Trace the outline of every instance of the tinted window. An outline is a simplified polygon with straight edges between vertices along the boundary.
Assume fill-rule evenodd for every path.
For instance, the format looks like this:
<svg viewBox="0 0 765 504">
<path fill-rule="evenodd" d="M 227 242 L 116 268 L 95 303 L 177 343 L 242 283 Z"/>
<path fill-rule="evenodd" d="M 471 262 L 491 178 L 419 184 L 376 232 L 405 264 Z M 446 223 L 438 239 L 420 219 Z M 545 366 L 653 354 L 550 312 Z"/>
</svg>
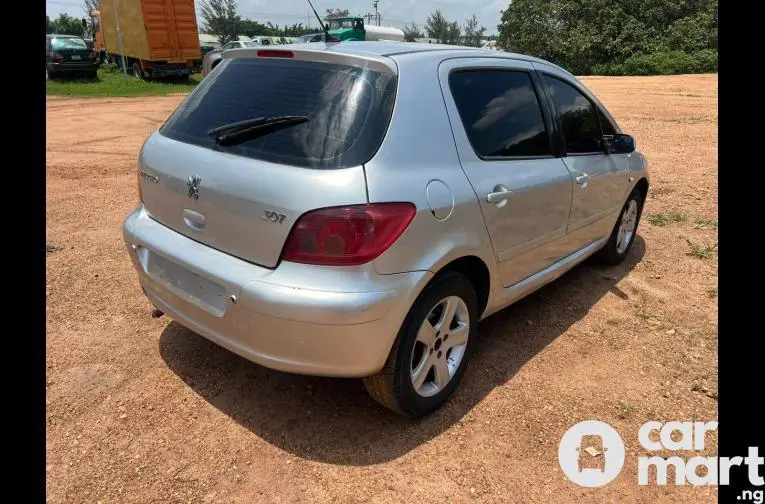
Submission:
<svg viewBox="0 0 765 504">
<path fill-rule="evenodd" d="M 598 115 L 594 106 L 584 95 L 574 88 L 560 80 L 543 74 L 543 79 L 561 121 L 562 131 L 565 141 L 567 154 L 599 152 L 603 150 L 601 146 L 602 136 Z"/>
<path fill-rule="evenodd" d="M 217 148 L 224 152 L 277 163 L 316 168 L 338 168 L 359 165 L 368 162 L 380 146 L 390 120 L 395 96 L 396 78 L 390 74 L 344 65 L 276 58 L 225 58 L 179 107 L 160 131 L 165 136 L 184 142 L 209 148 L 214 148 L 214 140 L 207 134 L 213 128 L 253 118 L 288 115 L 308 116 L 309 121 L 237 145 Z"/>
<path fill-rule="evenodd" d="M 471 143 L 477 154 L 484 157 L 527 156 L 542 156 L 551 154 L 549 138 L 544 122 L 539 102 L 530 77 L 527 72 L 498 70 L 471 70 L 452 73 L 450 77 L 450 87 L 463 124 Z"/>
<path fill-rule="evenodd" d="M 598 113 L 600 121 L 601 128 L 604 135 L 614 135 L 616 132 L 616 128 L 604 113 L 598 108 Z"/>
<path fill-rule="evenodd" d="M 51 42 L 52 50 L 73 49 L 87 49 L 87 46 L 84 40 L 79 38 L 54 38 Z"/>
</svg>

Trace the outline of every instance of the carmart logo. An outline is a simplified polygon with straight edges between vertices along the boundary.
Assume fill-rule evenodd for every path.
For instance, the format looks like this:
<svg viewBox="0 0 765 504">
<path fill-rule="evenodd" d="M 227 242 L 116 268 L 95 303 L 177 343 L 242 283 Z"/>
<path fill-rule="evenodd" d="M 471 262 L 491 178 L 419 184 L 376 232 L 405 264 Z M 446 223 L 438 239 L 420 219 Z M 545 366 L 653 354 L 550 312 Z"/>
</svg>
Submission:
<svg viewBox="0 0 765 504">
<path fill-rule="evenodd" d="M 575 483 L 584 487 L 600 487 L 609 483 L 618 476 L 624 464 L 625 452 L 624 444 L 620 436 L 614 428 L 604 422 L 593 420 L 588 420 L 575 425 L 566 432 L 560 442 L 558 455 L 561 468 L 566 476 Z"/>
<path fill-rule="evenodd" d="M 564 435 L 559 444 L 559 463 L 565 475 L 573 482 L 584 487 L 600 487 L 612 482 L 624 467 L 625 447 L 622 438 L 610 425 L 600 421 L 589 420 L 574 425 Z M 765 479 L 760 473 L 760 468 L 765 462 L 765 458 L 759 455 L 758 446 L 749 447 L 747 457 L 694 456 L 687 460 L 677 456 L 666 458 L 658 456 L 638 456 L 638 485 L 644 486 L 649 484 L 666 485 L 670 483 L 669 468 L 674 468 L 674 485 L 729 485 L 729 473 L 732 467 L 745 466 L 751 485 L 761 487 L 765 485 Z M 703 451 L 705 447 L 705 434 L 717 431 L 718 425 L 717 421 L 705 422 L 687 422 L 671 421 L 665 423 L 653 421 L 645 423 L 639 430 L 638 442 L 647 451 Z M 763 499 L 762 490 L 752 490 L 739 496 L 739 500 L 752 500 L 756 503 L 761 503 Z M 652 482 L 649 476 L 652 467 L 655 475 Z"/>
</svg>

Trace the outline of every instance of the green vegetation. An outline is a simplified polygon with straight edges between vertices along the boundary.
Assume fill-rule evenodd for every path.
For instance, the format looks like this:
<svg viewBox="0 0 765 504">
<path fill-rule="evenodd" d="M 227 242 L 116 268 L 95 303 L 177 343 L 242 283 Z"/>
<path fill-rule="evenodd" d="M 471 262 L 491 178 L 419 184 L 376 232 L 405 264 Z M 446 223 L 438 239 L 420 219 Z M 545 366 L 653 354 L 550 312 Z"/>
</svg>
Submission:
<svg viewBox="0 0 765 504">
<path fill-rule="evenodd" d="M 73 17 L 65 13 L 61 13 L 58 17 L 52 20 L 46 15 L 46 34 L 68 35 L 83 36 L 85 31 L 81 20 Z"/>
<path fill-rule="evenodd" d="M 202 21 L 203 32 L 217 36 L 221 44 L 237 39 L 238 35 L 245 35 L 249 37 L 262 36 L 287 37 L 296 37 L 316 32 L 320 29 L 297 23 L 290 26 L 286 24 L 282 27 L 276 24 L 269 22 L 264 23 L 246 18 L 242 18 L 238 11 L 238 2 L 234 0 L 202 0 L 199 4 L 199 9 Z M 348 16 L 348 10 L 327 9 L 326 18 Z"/>
<path fill-rule="evenodd" d="M 686 240 L 690 248 L 688 255 L 695 257 L 699 259 L 708 259 L 712 258 L 716 249 L 716 245 L 702 245 L 693 243 L 691 240 Z"/>
<path fill-rule="evenodd" d="M 695 220 L 694 227 L 698 229 L 717 229 L 718 225 L 718 221 L 716 220 L 704 219 L 700 218 Z"/>
<path fill-rule="evenodd" d="M 686 215 L 678 212 L 672 212 L 668 213 L 659 213 L 651 214 L 648 219 L 650 224 L 655 226 L 662 227 L 670 223 L 681 222 L 686 220 Z"/>
<path fill-rule="evenodd" d="M 130 97 L 160 95 L 165 95 L 175 93 L 188 93 L 200 82 L 201 78 L 200 74 L 195 74 L 185 81 L 145 81 L 129 75 L 126 83 L 122 71 L 113 65 L 103 65 L 98 72 L 98 79 L 90 80 L 79 78 L 59 78 L 47 81 L 47 95 L 71 97 Z"/>
<path fill-rule="evenodd" d="M 647 75 L 716 72 L 718 64 L 717 46 L 718 0 L 603 0 L 584 2 L 577 0 L 514 0 L 503 13 L 498 44 L 503 49 L 535 56 L 551 61 L 578 75 L 600 74 L 611 75 Z"/>
</svg>

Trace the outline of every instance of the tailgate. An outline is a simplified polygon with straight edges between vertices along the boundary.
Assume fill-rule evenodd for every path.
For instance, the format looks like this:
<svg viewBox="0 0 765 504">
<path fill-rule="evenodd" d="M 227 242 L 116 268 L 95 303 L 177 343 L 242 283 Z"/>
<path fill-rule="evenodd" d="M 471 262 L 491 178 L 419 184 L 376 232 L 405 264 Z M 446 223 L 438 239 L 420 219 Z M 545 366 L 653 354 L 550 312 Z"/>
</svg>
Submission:
<svg viewBox="0 0 765 504">
<path fill-rule="evenodd" d="M 295 221 L 302 213 L 315 208 L 366 202 L 366 186 L 362 167 L 333 170 L 318 170 L 280 165 L 219 152 L 170 139 L 155 133 L 147 140 L 140 155 L 139 166 L 144 174 L 141 181 L 144 206 L 151 217 L 168 227 L 192 239 L 245 260 L 267 267 L 276 267 L 286 239 Z M 264 218 L 267 213 L 276 214 L 277 218 Z"/>
</svg>

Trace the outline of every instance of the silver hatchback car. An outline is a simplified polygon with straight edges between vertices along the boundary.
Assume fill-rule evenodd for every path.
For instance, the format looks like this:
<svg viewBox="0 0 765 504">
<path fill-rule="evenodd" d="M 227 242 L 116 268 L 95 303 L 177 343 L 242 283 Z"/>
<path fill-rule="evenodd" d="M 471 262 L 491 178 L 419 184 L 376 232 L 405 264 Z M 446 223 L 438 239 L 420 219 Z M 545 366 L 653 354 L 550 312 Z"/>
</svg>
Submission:
<svg viewBox="0 0 765 504">
<path fill-rule="evenodd" d="M 160 312 L 216 343 L 258 364 L 288 372 L 341 377 L 361 377 L 370 394 L 383 405 L 410 418 L 426 415 L 445 403 L 459 383 L 475 345 L 479 321 L 553 280 L 593 254 L 610 265 L 624 260 L 633 242 L 648 189 L 646 161 L 603 106 L 573 75 L 550 63 L 522 55 L 447 46 L 394 43 L 353 42 L 227 51 L 221 63 L 142 146 L 137 167 L 141 204 L 124 221 L 124 238 L 146 296 Z"/>
</svg>

